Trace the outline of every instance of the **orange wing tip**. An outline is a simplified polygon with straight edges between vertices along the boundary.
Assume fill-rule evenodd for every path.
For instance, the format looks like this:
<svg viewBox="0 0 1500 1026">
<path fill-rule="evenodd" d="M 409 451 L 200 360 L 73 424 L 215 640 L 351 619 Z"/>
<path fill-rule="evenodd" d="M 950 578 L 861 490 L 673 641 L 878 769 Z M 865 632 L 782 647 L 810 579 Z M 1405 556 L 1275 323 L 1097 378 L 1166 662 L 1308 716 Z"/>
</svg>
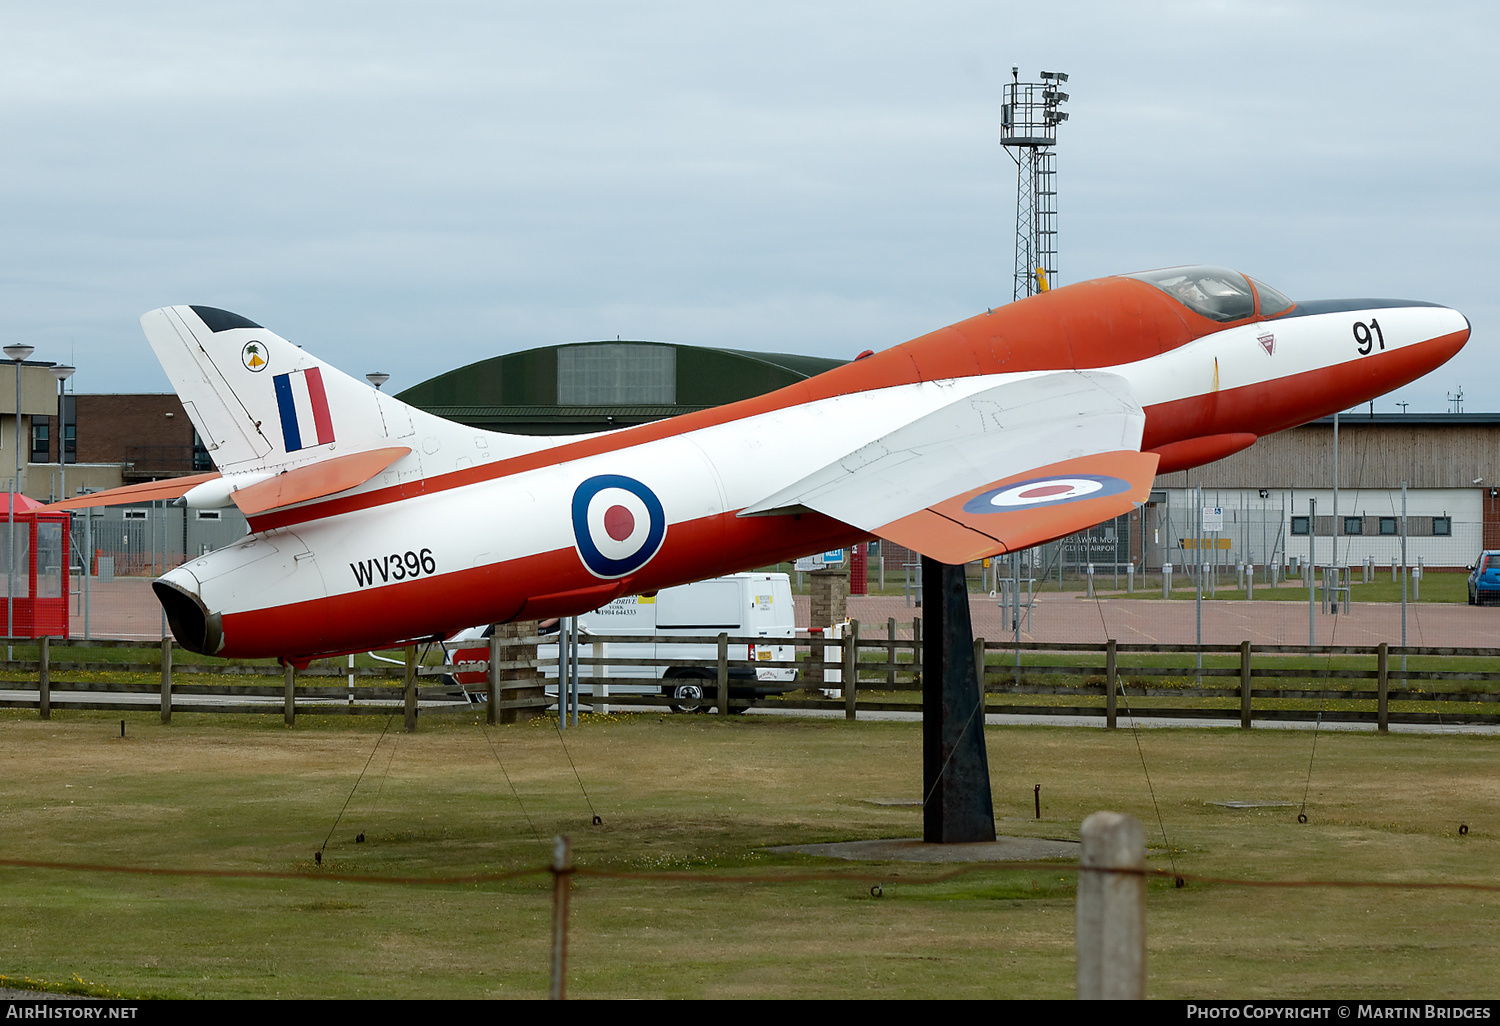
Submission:
<svg viewBox="0 0 1500 1026">
<path fill-rule="evenodd" d="M 875 529 L 872 533 L 946 563 L 958 564 L 1051 541 L 1128 512 L 1148 499 L 1158 460 L 1157 454 L 1123 450 L 1077 458 L 1048 465 L 986 485 Z"/>
</svg>

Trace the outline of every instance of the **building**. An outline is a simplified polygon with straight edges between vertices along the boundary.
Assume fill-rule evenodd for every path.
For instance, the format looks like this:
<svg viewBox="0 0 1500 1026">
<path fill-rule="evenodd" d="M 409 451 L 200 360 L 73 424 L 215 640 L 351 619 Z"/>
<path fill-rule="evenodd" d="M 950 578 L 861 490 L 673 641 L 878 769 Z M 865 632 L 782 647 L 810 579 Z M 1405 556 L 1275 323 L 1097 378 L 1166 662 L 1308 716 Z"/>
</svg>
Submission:
<svg viewBox="0 0 1500 1026">
<path fill-rule="evenodd" d="M 600 341 L 540 348 L 494 357 L 440 375 L 397 394 L 397 398 L 435 415 L 488 430 L 535 435 L 586 433 L 633 425 L 731 403 L 782 388 L 847 362 L 837 359 L 707 348 L 643 341 Z"/>
<path fill-rule="evenodd" d="M 1465 567 L 1482 549 L 1500 548 L 1500 414 L 1349 414 L 1339 416 L 1336 461 L 1333 417 L 1272 435 L 1225 459 L 1199 468 L 1158 477 L 1134 552 L 1142 565 L 1154 568 L 1167 561 L 1189 559 L 1200 506 L 1222 511 L 1223 527 L 1211 540 L 1221 561 L 1263 563 L 1272 560 L 1360 565 L 1370 558 L 1382 567 L 1401 562 L 1403 511 L 1407 563 L 1438 567 Z M 1335 507 L 1335 461 L 1338 487 Z"/>
</svg>

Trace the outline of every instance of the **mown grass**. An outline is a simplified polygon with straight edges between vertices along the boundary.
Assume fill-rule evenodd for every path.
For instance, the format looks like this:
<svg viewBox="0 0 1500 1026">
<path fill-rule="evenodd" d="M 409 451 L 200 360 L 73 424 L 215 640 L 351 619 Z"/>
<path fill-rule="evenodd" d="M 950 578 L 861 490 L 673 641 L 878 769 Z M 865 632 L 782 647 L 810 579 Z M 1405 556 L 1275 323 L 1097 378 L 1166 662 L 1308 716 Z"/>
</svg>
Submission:
<svg viewBox="0 0 1500 1026">
<path fill-rule="evenodd" d="M 643 875 L 575 880 L 568 993 L 576 997 L 1067 997 L 1072 992 L 1073 875 L 1067 870 L 992 868 L 926 887 L 936 867 L 845 862 L 769 852 L 771 846 L 919 834 L 921 793 L 919 724 L 665 715 L 590 716 L 560 738 L 549 720 L 485 730 L 469 718 L 425 719 L 417 735 L 390 733 L 378 717 L 301 717 L 290 731 L 276 717 L 179 715 L 165 728 L 150 715 L 130 714 L 122 741 L 116 714 L 0 712 L 0 794 L 6 826 L 0 858 L 129 866 L 306 872 L 314 879 L 270 880 L 162 877 L 6 867 L 1 885 L 0 975 L 63 984 L 73 980 L 128 997 L 540 997 L 546 994 L 551 882 L 544 876 L 452 887 L 336 883 L 331 873 L 432 877 L 497 872 L 545 864 L 553 834 L 570 833 L 580 866 Z M 1146 823 L 1154 867 L 1206 877 L 1275 880 L 1495 883 L 1500 794 L 1492 737 L 1336 735 L 1295 732 L 1176 730 L 1141 733 L 1031 727 L 988 730 L 989 760 L 1002 833 L 1067 838 L 1097 808 L 1129 812 Z M 1149 892 L 1150 992 L 1154 997 L 1494 997 L 1500 936 L 1495 893 L 1321 887 L 1267 890 L 1217 883 L 1153 881 Z M 1296 824 L 1297 807 L 1230 810 L 1210 803 L 1228 799 L 1303 802 L 1310 822 Z M 661 870 L 704 872 L 707 883 L 660 879 Z M 776 876 L 824 869 L 825 879 L 776 883 Z M 1033 818 L 1033 786 L 1042 784 L 1043 818 Z M 320 868 L 311 857 L 331 834 Z"/>
<path fill-rule="evenodd" d="M 1416 586 L 1408 580 L 1407 599 L 1408 603 L 1465 604 L 1468 600 L 1467 574 L 1458 572 L 1428 572 Z M 1400 581 L 1391 582 L 1388 570 L 1383 575 L 1379 570 L 1371 583 L 1362 583 L 1356 566 L 1350 587 L 1350 601 L 1354 603 L 1399 603 L 1402 598 Z M 1252 601 L 1308 602 L 1308 588 L 1305 580 L 1280 581 L 1274 589 L 1266 584 L 1262 575 L 1258 573 Z M 1104 589 L 1103 581 L 1096 580 L 1096 590 L 1101 598 L 1163 599 L 1159 575 L 1149 582 L 1137 580 L 1134 593 Z M 1244 588 L 1236 588 L 1234 574 L 1222 575 L 1211 594 L 1206 582 L 1203 595 L 1204 601 L 1243 601 L 1250 597 Z M 1175 576 L 1168 601 L 1197 601 L 1196 588 L 1190 576 L 1180 573 Z M 1314 593 L 1314 602 L 1322 602 L 1321 574 Z"/>
</svg>

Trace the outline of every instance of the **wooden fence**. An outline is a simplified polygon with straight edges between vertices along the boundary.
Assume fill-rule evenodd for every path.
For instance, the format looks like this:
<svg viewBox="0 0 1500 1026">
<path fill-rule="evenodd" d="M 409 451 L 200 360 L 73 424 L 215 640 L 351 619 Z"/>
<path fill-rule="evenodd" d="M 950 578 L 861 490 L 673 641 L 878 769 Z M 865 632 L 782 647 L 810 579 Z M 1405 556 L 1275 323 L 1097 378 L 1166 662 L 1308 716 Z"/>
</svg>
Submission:
<svg viewBox="0 0 1500 1026">
<path fill-rule="evenodd" d="M 1500 649 L 1332 646 L 1083 644 L 995 642 L 975 639 L 976 656 L 983 655 L 986 712 L 1012 715 L 1087 717 L 1114 728 L 1120 717 L 1234 721 L 1247 730 L 1256 721 L 1314 721 L 1369 723 L 1384 731 L 1392 723 L 1447 725 L 1500 723 Z M 483 701 L 491 723 L 555 705 L 558 658 L 534 658 L 535 645 L 556 645 L 556 636 L 490 640 L 490 660 L 445 666 L 419 666 L 415 648 L 405 649 L 402 666 L 346 666 L 344 660 L 321 660 L 304 669 L 213 660 L 176 664 L 170 639 L 147 660 L 87 659 L 89 649 L 142 647 L 128 642 L 12 639 L 19 655 L 4 667 L 29 678 L 0 688 L 21 694 L 0 698 L 0 707 L 36 708 L 44 718 L 56 707 L 117 710 L 151 708 L 157 695 L 164 722 L 174 711 L 282 713 L 290 725 L 297 713 L 403 714 L 412 730 L 419 711 L 470 710 Z M 863 710 L 920 713 L 921 625 L 919 620 L 864 637 L 856 620 L 843 638 L 772 639 L 721 634 L 692 637 L 586 636 L 577 653 L 581 705 L 622 709 L 676 705 L 732 713 L 759 706 L 790 710 L 840 710 L 852 720 Z M 799 680 L 783 684 L 787 693 L 763 698 L 742 697 L 747 680 L 731 674 L 736 669 L 797 671 Z M 703 699 L 687 703 L 666 693 L 620 694 L 619 685 L 672 686 L 686 679 L 702 683 Z M 731 647 L 770 644 L 795 648 L 792 660 L 730 659 Z M 485 674 L 487 686 L 463 688 L 447 680 L 422 686 L 421 681 L 457 672 Z M 625 658 L 595 646 L 658 645 L 656 656 Z M 601 675 L 604 669 L 638 668 L 674 677 L 666 681 Z M 196 675 L 245 676 L 246 685 L 189 683 L 178 678 Z M 83 674 L 152 675 L 151 683 L 79 679 Z M 66 646 L 66 658 L 55 658 L 57 646 Z M 250 684 L 256 676 L 280 683 Z M 716 655 L 703 659 L 704 645 Z"/>
</svg>

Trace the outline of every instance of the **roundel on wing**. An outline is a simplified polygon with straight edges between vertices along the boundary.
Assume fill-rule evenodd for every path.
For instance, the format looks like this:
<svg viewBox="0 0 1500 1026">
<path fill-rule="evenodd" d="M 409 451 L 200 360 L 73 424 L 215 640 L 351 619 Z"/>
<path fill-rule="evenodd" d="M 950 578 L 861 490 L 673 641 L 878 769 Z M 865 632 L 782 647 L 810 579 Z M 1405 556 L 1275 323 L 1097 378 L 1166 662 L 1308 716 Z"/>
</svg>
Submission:
<svg viewBox="0 0 1500 1026">
<path fill-rule="evenodd" d="M 588 479 L 578 486 L 572 501 L 572 524 L 578 551 L 587 569 L 596 576 L 609 579 L 625 576 L 644 565 L 659 551 L 665 536 L 666 524 L 662 503 L 647 486 L 637 480 L 619 475 L 600 475 Z"/>
<path fill-rule="evenodd" d="M 1112 495 L 1127 491 L 1132 487 L 1129 482 L 1111 476 L 1083 474 L 1037 478 L 989 490 L 968 500 L 962 508 L 964 512 L 972 514 L 997 513 L 1039 508 Z"/>
</svg>

